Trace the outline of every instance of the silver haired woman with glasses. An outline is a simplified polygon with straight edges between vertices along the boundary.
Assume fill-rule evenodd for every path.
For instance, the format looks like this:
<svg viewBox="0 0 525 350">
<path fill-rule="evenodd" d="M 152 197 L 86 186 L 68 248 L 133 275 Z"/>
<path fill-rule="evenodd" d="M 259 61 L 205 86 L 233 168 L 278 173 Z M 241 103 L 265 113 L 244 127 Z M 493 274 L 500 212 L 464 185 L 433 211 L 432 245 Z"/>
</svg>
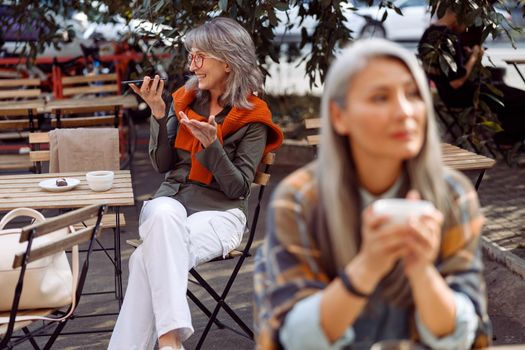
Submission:
<svg viewBox="0 0 525 350">
<path fill-rule="evenodd" d="M 479 241 L 483 218 L 473 186 L 463 175 L 443 166 L 430 95 L 425 76 L 414 55 L 398 45 L 384 40 L 372 39 L 357 42 L 343 51 L 331 67 L 325 83 L 321 107 L 321 142 L 318 160 L 291 174 L 276 189 L 268 210 L 267 235 L 264 245 L 258 252 L 255 273 L 257 344 L 259 349 L 370 349 L 373 343 L 385 340 L 410 340 L 435 349 L 467 349 L 487 346 L 490 341 L 490 324 L 488 320 Z M 400 211 L 401 205 L 413 208 L 424 204 L 429 209 L 422 213 Z M 392 203 L 388 212 L 377 203 Z M 396 348 L 414 349 L 407 345 Z"/>
<path fill-rule="evenodd" d="M 164 83 L 158 75 L 153 78 L 145 77 L 142 86 L 130 85 L 133 90 L 144 99 L 152 110 L 149 153 L 153 165 L 159 172 L 166 173 L 165 179 L 152 200 L 144 202 L 139 221 L 139 234 L 143 242 L 130 257 L 130 274 L 124 302 L 109 344 L 109 349 L 153 349 L 157 339 L 161 349 L 182 349 L 182 344 L 193 332 L 189 307 L 186 297 L 188 271 L 195 266 L 219 256 L 224 256 L 240 244 L 246 223 L 248 197 L 256 169 L 264 154 L 277 148 L 282 142 L 283 134 L 272 121 L 272 116 L 265 102 L 259 97 L 262 92 L 263 78 L 257 64 L 254 45 L 249 33 L 234 20 L 222 17 L 211 20 L 187 33 L 184 40 L 188 55 L 188 66 L 193 75 L 184 86 L 173 93 L 171 106 L 166 116 L 166 106 L 162 98 Z"/>
</svg>

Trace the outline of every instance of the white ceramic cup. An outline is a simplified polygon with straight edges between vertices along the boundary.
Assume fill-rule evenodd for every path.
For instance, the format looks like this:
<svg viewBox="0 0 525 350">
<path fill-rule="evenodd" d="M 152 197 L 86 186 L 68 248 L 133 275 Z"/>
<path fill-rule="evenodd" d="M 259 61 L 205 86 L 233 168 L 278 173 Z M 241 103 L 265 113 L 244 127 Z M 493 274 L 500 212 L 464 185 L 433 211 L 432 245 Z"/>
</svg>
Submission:
<svg viewBox="0 0 525 350">
<path fill-rule="evenodd" d="M 400 223 L 406 222 L 409 217 L 417 217 L 426 214 L 430 214 L 435 208 L 432 202 L 424 200 L 412 200 L 401 198 L 389 198 L 387 199 L 382 199 L 375 201 L 372 205 L 373 210 L 376 214 L 389 216 L 393 222 Z"/>
<path fill-rule="evenodd" d="M 90 189 L 94 191 L 106 191 L 111 189 L 114 177 L 113 171 L 94 171 L 86 173 L 86 180 Z"/>
<path fill-rule="evenodd" d="M 411 341 L 407 340 L 385 340 L 373 344 L 370 350 L 423 350 L 423 348 L 417 344 Z"/>
</svg>

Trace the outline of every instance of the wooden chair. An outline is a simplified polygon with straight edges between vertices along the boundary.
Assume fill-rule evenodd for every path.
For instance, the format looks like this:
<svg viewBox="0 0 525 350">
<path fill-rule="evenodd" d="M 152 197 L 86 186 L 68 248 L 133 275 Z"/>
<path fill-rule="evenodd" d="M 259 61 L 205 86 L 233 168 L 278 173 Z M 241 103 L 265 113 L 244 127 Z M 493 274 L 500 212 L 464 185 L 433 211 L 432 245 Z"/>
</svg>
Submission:
<svg viewBox="0 0 525 350">
<path fill-rule="evenodd" d="M 37 132 L 29 134 L 29 143 L 35 148 L 29 152 L 29 159 L 34 165 L 37 173 L 42 173 L 42 162 L 50 162 L 49 137 L 49 132 Z M 116 228 L 117 218 L 113 215 L 105 215 L 101 224 L 103 228 Z M 125 217 L 123 213 L 119 213 L 119 221 L 121 227 L 125 227 L 126 223 Z"/>
<path fill-rule="evenodd" d="M 253 184 L 259 189 L 251 192 L 250 196 L 257 195 L 257 202 L 250 225 L 245 229 L 248 234 L 246 242 L 242 250 L 234 250 L 227 255 L 226 259 L 238 258 L 238 259 L 231 273 L 222 290 L 218 291 L 211 286 L 198 272 L 196 268 L 191 268 L 190 273 L 196 281 L 190 281 L 204 288 L 216 303 L 212 311 L 189 289 L 186 291 L 188 296 L 208 318 L 207 324 L 199 339 L 196 349 L 201 348 L 210 329 L 213 324 L 217 325 L 220 329 L 227 328 L 239 334 L 243 335 L 242 333 L 224 324 L 217 318 L 218 312 L 222 309 L 229 315 L 242 330 L 245 336 L 253 340 L 254 336 L 252 329 L 246 324 L 228 304 L 226 301 L 228 294 L 246 258 L 250 256 L 250 251 L 254 238 L 261 208 L 261 204 L 266 186 L 268 185 L 270 178 L 270 168 L 275 160 L 275 153 L 268 153 L 262 160 L 253 182 Z M 135 247 L 141 244 L 141 240 L 127 240 L 127 243 Z M 223 261 L 222 256 L 208 262 L 213 263 Z"/>
<path fill-rule="evenodd" d="M 69 320 L 74 317 L 74 312 L 82 293 L 89 266 L 89 258 L 95 238 L 99 231 L 102 218 L 106 209 L 106 205 L 91 205 L 44 221 L 24 227 L 21 231 L 21 242 L 28 242 L 26 251 L 15 254 L 13 261 L 13 268 L 20 268 L 20 274 L 14 295 L 12 307 L 10 312 L 0 313 L 0 317 L 6 317 L 10 321 L 0 324 L 0 349 L 10 348 L 28 339 L 36 349 L 40 349 L 33 338 L 40 335 L 44 329 L 54 326 L 54 330 L 48 339 L 44 349 L 50 349 L 53 344 Z M 24 287 L 24 278 L 27 264 L 39 259 L 44 258 L 56 253 L 70 248 L 84 242 L 88 242 L 88 247 L 80 273 L 76 281 L 75 302 L 65 308 L 54 309 L 20 310 L 18 306 Z M 34 249 L 32 243 L 40 237 L 60 229 L 67 228 L 71 225 L 94 218 L 94 224 L 55 240 L 43 244 Z M 54 318 L 58 320 L 45 320 L 42 325 L 42 320 L 16 320 L 16 316 L 43 317 Z M 22 333 L 13 338 L 14 333 Z M 39 326 L 35 329 L 28 326 Z"/>
<path fill-rule="evenodd" d="M 0 121 L 0 131 L 15 129 L 19 131 L 26 130 L 33 131 L 38 129 L 37 111 L 37 107 L 43 106 L 42 93 L 39 87 L 42 82 L 38 79 L 0 79 L 0 117 L 3 117 Z"/>
<path fill-rule="evenodd" d="M 43 106 L 43 100 L 38 100 L 42 97 L 42 93 L 39 87 L 41 83 L 39 79 L 0 79 L 0 141 L 15 140 L 26 140 L 28 133 L 39 129 L 40 120 L 37 117 L 37 106 L 39 101 Z M 31 170 L 32 165 L 27 154 L 9 154 L 0 154 L 0 170 L 12 171 L 13 170 Z"/>
<path fill-rule="evenodd" d="M 120 104 L 106 104 L 98 105 L 94 102 L 93 106 L 84 106 L 76 107 L 73 103 L 69 106 L 65 107 L 53 107 L 50 112 L 53 116 L 51 120 L 51 126 L 54 128 L 65 128 L 88 127 L 96 127 L 113 126 L 117 128 L 122 122 L 123 118 Z"/>
<path fill-rule="evenodd" d="M 305 119 L 305 127 L 308 131 L 312 131 L 315 133 L 308 135 L 307 136 L 307 140 L 308 144 L 314 146 L 314 148 L 318 146 L 320 143 L 320 139 L 319 130 L 321 126 L 321 122 L 320 118 L 307 118 L 309 119 Z"/>
<path fill-rule="evenodd" d="M 45 162 L 49 162 L 51 156 L 49 143 L 50 141 L 48 132 L 38 132 L 29 134 L 29 142 L 32 149 L 29 153 L 29 158 L 31 162 L 34 162 L 34 168 L 37 173 L 41 173 L 43 168 L 42 164 Z M 95 252 L 103 252 L 109 257 L 109 251 L 117 252 L 117 246 L 120 246 L 120 238 L 118 235 L 117 227 L 121 228 L 126 226 L 126 219 L 124 213 L 120 212 L 116 213 L 107 213 L 111 215 L 105 215 L 101 224 L 103 229 L 112 229 L 114 238 L 113 246 L 104 246 L 97 238 L 96 242 L 99 247 L 93 250 Z M 115 296 L 119 302 L 119 307 L 121 302 L 122 288 L 121 274 L 119 272 L 120 268 L 117 269 L 117 258 L 113 259 L 110 258 L 111 262 L 115 267 L 115 281 L 116 279 Z M 91 223 L 87 222 L 86 223 L 82 223 L 82 225 L 88 225 Z M 86 143 L 86 147 L 93 147 Z"/>
<path fill-rule="evenodd" d="M 68 107 L 54 107 L 51 112 L 54 116 L 51 127 L 92 127 L 112 125 L 120 130 L 121 163 L 124 168 L 131 163 L 136 146 L 136 138 L 134 121 L 127 109 L 123 108 L 124 102 L 122 91 L 120 71 L 117 69 L 115 73 L 84 75 L 63 76 L 62 69 L 59 64 L 53 67 L 54 95 L 58 102 L 64 101 Z M 87 100 L 90 104 L 90 108 L 74 107 L 75 101 L 84 106 Z M 112 98 L 118 99 L 113 101 L 113 107 L 109 107 L 108 102 Z M 132 104 L 136 105 L 135 99 Z"/>
<path fill-rule="evenodd" d="M 5 119 L 0 120 L 0 140 L 4 141 L 17 139 L 26 140 L 30 131 L 38 130 L 38 120 L 34 118 L 37 114 L 37 109 L 30 106 L 28 107 L 18 107 L 2 108 L 0 111 L 0 116 Z M 28 154 L 22 154 L 9 153 L 5 154 L 0 154 L 0 170 L 10 171 L 17 170 L 34 170 L 33 165 L 29 158 Z"/>
<path fill-rule="evenodd" d="M 76 97 L 88 95 L 111 94 L 116 94 L 121 95 L 120 76 L 116 73 L 111 73 L 109 74 L 101 74 L 81 76 L 64 76 L 60 78 L 60 84 L 55 93 L 57 98 L 70 98 L 76 96 Z"/>
<path fill-rule="evenodd" d="M 0 88 L 0 100 L 24 100 L 40 98 L 42 94 L 41 90 L 39 89 L 40 83 L 41 85 L 40 79 L 34 78 L 29 78 L 27 79 L 1 79 Z"/>
</svg>

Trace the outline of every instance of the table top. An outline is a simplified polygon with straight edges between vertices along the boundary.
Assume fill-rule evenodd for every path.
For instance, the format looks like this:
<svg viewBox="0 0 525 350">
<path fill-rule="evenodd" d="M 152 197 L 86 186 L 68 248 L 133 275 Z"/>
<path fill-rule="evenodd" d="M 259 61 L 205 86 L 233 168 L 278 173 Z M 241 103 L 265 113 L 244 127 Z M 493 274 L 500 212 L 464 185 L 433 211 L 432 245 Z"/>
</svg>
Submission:
<svg viewBox="0 0 525 350">
<path fill-rule="evenodd" d="M 48 101 L 45 106 L 44 112 L 49 112 L 53 109 L 62 108 L 66 108 L 102 106 L 120 105 L 124 108 L 137 109 L 138 107 L 138 103 L 136 97 L 133 95 L 112 95 L 114 96 L 92 97 L 87 97 L 80 99 L 61 99 Z"/>
<path fill-rule="evenodd" d="M 8 101 L 0 101 L 0 115 L 2 110 L 23 109 L 35 109 L 39 113 L 48 113 L 57 108 L 73 108 L 78 107 L 78 108 L 98 106 L 109 106 L 120 105 L 124 108 L 134 109 L 138 109 L 138 101 L 134 95 L 113 95 L 115 96 L 92 97 L 87 97 L 80 99 L 63 99 L 46 101 L 43 99 L 28 100 Z"/>
<path fill-rule="evenodd" d="M 521 58 L 509 59 L 511 58 L 502 60 L 508 64 L 525 64 L 525 58 L 521 59 Z"/>
<path fill-rule="evenodd" d="M 463 171 L 466 170 L 478 170 L 489 169 L 493 167 L 496 162 L 495 160 L 469 151 L 447 143 L 442 143 L 442 158 L 445 165 L 457 170 Z"/>
<path fill-rule="evenodd" d="M 6 101 L 0 101 L 0 113 L 2 110 L 9 109 L 18 109 L 16 108 L 25 109 L 32 109 L 43 110 L 46 102 L 42 99 L 37 99 L 33 100 L 28 100 Z"/>
<path fill-rule="evenodd" d="M 102 192 L 95 192 L 89 189 L 85 177 L 85 172 L 57 173 L 35 174 L 24 174 L 6 175 L 0 176 L 0 211 L 6 211 L 21 207 L 27 207 L 35 209 L 48 209 L 77 208 L 99 203 L 111 206 L 130 206 L 134 205 L 134 198 L 130 170 L 120 170 L 115 172 L 115 177 L 113 182 L 113 186 L 110 190 Z M 59 177 L 70 177 L 80 179 L 80 184 L 71 190 L 63 192 L 49 192 L 39 187 L 39 182 L 46 179 Z"/>
</svg>

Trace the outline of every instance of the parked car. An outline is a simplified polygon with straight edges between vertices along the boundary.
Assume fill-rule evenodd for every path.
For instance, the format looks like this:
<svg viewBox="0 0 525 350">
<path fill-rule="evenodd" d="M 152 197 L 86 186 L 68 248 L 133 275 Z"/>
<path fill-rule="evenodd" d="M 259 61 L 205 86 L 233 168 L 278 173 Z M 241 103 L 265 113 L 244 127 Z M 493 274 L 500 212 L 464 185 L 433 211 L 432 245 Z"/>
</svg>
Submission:
<svg viewBox="0 0 525 350">
<path fill-rule="evenodd" d="M 20 54 L 25 44 L 29 42 L 37 42 L 42 34 L 48 34 L 50 29 L 46 27 L 44 23 L 34 22 L 28 23 L 22 27 L 16 24 L 11 24 L 9 18 L 13 17 L 12 10 L 9 5 L 0 5 L 0 17 L 9 20 L 2 26 L 0 22 L 0 58 L 2 55 L 9 56 L 16 56 Z M 87 46 L 92 45 L 92 40 L 83 38 L 82 34 L 85 29 L 80 21 L 74 18 L 70 18 L 66 19 L 56 14 L 55 19 L 56 22 L 68 27 L 68 28 L 56 33 L 60 39 L 57 43 L 57 47 L 51 45 L 46 47 L 42 53 L 38 56 L 50 57 L 61 56 L 75 56 L 82 55 L 80 44 Z"/>
<path fill-rule="evenodd" d="M 374 36 L 379 37 L 385 37 L 392 40 L 407 41 L 418 41 L 421 36 L 430 23 L 430 13 L 427 0 L 394 0 L 394 5 L 401 9 L 403 17 L 392 10 L 388 9 L 388 16 L 384 23 L 381 22 L 381 17 L 386 9 L 378 6 L 379 1 L 375 1 L 372 6 L 368 6 L 366 1 L 355 0 L 352 2 L 342 2 L 342 11 L 347 19 L 346 22 L 347 27 L 352 30 L 352 34 L 354 38 L 368 37 Z M 313 29 L 317 24 L 317 20 L 310 17 L 306 18 L 301 24 L 297 19 L 298 15 L 298 11 L 297 7 L 293 7 L 285 12 L 279 12 L 278 16 L 280 23 L 276 29 L 277 39 L 283 42 L 289 42 L 300 41 L 300 33 L 304 27 L 309 33 L 313 33 Z M 357 8 L 357 12 L 350 8 Z"/>
<path fill-rule="evenodd" d="M 383 37 L 397 41 L 419 41 L 425 29 L 429 26 L 432 19 L 429 5 L 427 0 L 394 0 L 393 4 L 401 10 L 402 16 L 391 9 L 381 8 L 378 5 L 379 1 L 375 1 L 373 5 L 369 7 L 365 1 L 354 0 L 353 4 L 346 4 L 347 22 L 348 27 L 354 32 L 354 37 Z M 505 17 L 508 21 L 513 23 L 519 27 L 523 27 L 524 17 L 519 18 L 522 13 L 522 7 L 510 7 L 508 12 L 504 6 L 496 5 L 495 9 L 497 13 Z M 388 11 L 388 15 L 383 23 L 381 19 L 385 11 Z M 355 11 L 348 10 L 351 5 L 359 10 Z"/>
<path fill-rule="evenodd" d="M 347 16 L 347 26 L 353 31 L 354 37 L 383 37 L 397 41 L 418 41 L 422 35 L 425 29 L 429 26 L 431 18 L 430 12 L 427 0 L 396 0 L 392 3 L 400 9 L 403 15 L 400 15 L 392 10 L 384 8 L 380 8 L 377 4 L 370 7 L 362 2 L 355 1 L 353 6 L 357 8 L 357 11 L 346 10 Z M 385 21 L 381 22 L 384 11 L 388 11 L 388 15 Z"/>
</svg>

